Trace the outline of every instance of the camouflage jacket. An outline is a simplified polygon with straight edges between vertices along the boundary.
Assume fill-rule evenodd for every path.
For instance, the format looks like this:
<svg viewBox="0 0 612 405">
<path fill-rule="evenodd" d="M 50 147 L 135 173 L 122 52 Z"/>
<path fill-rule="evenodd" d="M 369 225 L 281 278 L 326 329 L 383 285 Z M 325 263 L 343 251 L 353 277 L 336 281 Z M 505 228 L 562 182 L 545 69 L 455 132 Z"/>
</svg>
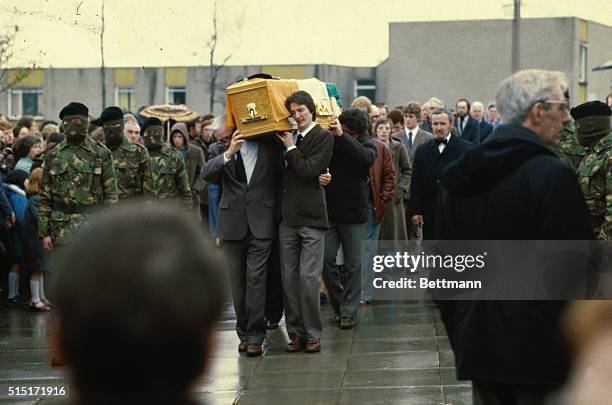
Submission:
<svg viewBox="0 0 612 405">
<path fill-rule="evenodd" d="M 150 166 L 150 159 L 147 150 L 142 146 L 138 145 L 123 137 L 122 143 L 115 149 L 111 151 L 116 175 L 118 192 L 120 200 L 136 196 L 143 196 L 154 200 L 156 193 L 155 186 Z"/>
<path fill-rule="evenodd" d="M 173 199 L 180 199 L 185 207 L 191 210 L 192 199 L 190 186 L 186 168 L 185 161 L 178 151 L 167 145 L 163 145 L 161 150 L 150 152 L 151 166 L 158 200 Z"/>
<path fill-rule="evenodd" d="M 98 208 L 118 202 L 118 194 L 111 152 L 103 145 L 87 137 L 80 146 L 69 145 L 65 140 L 49 151 L 45 157 L 43 165 L 43 173 L 41 185 L 38 232 L 40 237 L 50 236 L 54 244 L 63 244 L 68 242 L 69 238 L 83 223 L 91 212 Z"/>
<path fill-rule="evenodd" d="M 609 240 L 612 236 L 612 132 L 600 140 L 590 148 L 590 152 L 584 158 L 578 170 L 579 182 L 589 209 L 591 214 L 594 233 L 602 240 Z"/>
<path fill-rule="evenodd" d="M 574 131 L 574 125 L 570 121 L 564 128 L 563 132 L 561 133 L 558 151 L 560 159 L 569 165 L 576 172 L 579 167 L 581 162 L 587 153 L 587 149 L 579 144 L 576 139 Z"/>
</svg>

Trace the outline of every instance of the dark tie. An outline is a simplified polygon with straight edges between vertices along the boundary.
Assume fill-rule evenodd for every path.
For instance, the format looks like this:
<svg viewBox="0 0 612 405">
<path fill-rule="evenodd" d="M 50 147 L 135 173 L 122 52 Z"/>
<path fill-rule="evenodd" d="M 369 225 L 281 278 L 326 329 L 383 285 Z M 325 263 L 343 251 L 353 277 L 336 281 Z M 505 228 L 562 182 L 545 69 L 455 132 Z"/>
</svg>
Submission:
<svg viewBox="0 0 612 405">
<path fill-rule="evenodd" d="M 435 139 L 436 145 L 445 144 L 443 145 L 448 145 L 448 143 L 447 139 L 443 138 L 445 139 L 439 139 L 437 138 Z"/>
<path fill-rule="evenodd" d="M 409 131 L 408 138 L 408 142 L 410 147 L 412 147 L 413 143 L 413 135 L 412 131 Z"/>
<path fill-rule="evenodd" d="M 303 139 L 303 135 L 302 134 L 298 134 L 296 141 L 296 147 L 299 147 Z"/>
<path fill-rule="evenodd" d="M 236 154 L 236 179 L 242 183 L 246 184 L 247 182 L 246 172 L 244 164 L 241 153 L 239 150 Z"/>
</svg>

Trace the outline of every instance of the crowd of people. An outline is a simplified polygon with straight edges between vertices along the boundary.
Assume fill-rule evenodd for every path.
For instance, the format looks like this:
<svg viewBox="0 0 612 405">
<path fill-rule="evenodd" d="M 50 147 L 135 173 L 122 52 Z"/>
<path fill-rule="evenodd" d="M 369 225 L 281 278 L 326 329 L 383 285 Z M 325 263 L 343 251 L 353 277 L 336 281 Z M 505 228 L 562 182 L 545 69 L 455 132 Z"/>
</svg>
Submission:
<svg viewBox="0 0 612 405">
<path fill-rule="evenodd" d="M 14 125 L 1 118 L 2 141 L 0 189 L 0 211 L 5 220 L 1 246 L 7 261 L 7 299 L 14 304 L 22 303 L 20 274 L 29 278 L 29 307 L 48 312 L 54 304 L 45 295 L 44 280 L 49 255 L 83 241 L 73 239 L 75 232 L 101 210 L 107 211 L 120 201 L 138 202 L 144 207 L 155 201 L 173 201 L 182 216 L 198 219 L 221 251 L 228 270 L 240 344 L 237 351 L 259 357 L 267 329 L 276 329 L 284 313 L 289 340 L 286 352 L 320 352 L 323 331 L 320 304 L 329 300 L 339 328 L 351 329 L 358 323 L 359 309 L 372 301 L 372 272 L 364 258 L 374 254 L 378 240 L 467 239 L 578 239 L 606 238 L 612 225 L 612 201 L 599 185 L 612 183 L 612 166 L 600 171 L 590 169 L 601 162 L 600 151 L 612 154 L 610 123 L 612 93 L 604 102 L 591 102 L 572 108 L 573 126 L 566 80 L 560 72 L 521 71 L 502 82 L 493 104 L 459 98 L 451 108 L 435 96 L 422 103 L 411 101 L 393 108 L 374 104 L 366 97 L 357 97 L 327 129 L 317 124 L 316 103 L 306 91 L 294 92 L 284 105 L 298 128 L 250 139 L 210 113 L 188 123 L 158 121 L 108 106 L 95 120 L 85 105 L 73 101 L 59 112 L 60 123 L 49 121 L 39 125 L 30 117 L 23 117 Z M 457 361 L 458 378 L 473 380 L 477 403 L 496 404 L 518 397 L 538 401 L 560 386 L 566 377 L 568 357 L 557 330 L 564 303 L 443 302 L 439 306 Z M 581 147 L 582 165 L 572 168 L 572 153 Z M 69 303 L 71 294 L 63 286 L 60 298 Z M 104 243 L 97 235 L 90 243 Z M 105 288 L 92 281 L 91 289 Z M 77 288 L 73 279 L 65 282 Z"/>
</svg>

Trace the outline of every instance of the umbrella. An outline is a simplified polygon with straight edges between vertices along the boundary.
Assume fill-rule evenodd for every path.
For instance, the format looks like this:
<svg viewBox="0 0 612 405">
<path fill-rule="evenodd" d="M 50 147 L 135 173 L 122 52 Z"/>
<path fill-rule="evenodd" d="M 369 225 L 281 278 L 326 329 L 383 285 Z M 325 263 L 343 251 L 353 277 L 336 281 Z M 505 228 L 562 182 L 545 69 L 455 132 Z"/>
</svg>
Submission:
<svg viewBox="0 0 612 405">
<path fill-rule="evenodd" d="M 166 143 L 169 139 L 170 125 L 170 120 L 178 122 L 188 122 L 198 118 L 198 113 L 190 111 L 186 105 L 173 105 L 165 104 L 163 105 L 154 105 L 144 108 L 140 113 L 141 116 L 148 118 L 156 118 L 166 124 Z"/>
<path fill-rule="evenodd" d="M 597 71 L 602 70 L 612 69 L 612 60 L 610 60 L 592 69 L 593 71 Z"/>
<path fill-rule="evenodd" d="M 167 104 L 163 105 L 154 105 L 144 108 L 139 114 L 148 118 L 158 118 L 160 121 L 165 122 L 171 119 L 177 122 L 187 122 L 198 118 L 198 114 L 189 110 L 187 106 L 183 105 L 170 105 Z"/>
</svg>

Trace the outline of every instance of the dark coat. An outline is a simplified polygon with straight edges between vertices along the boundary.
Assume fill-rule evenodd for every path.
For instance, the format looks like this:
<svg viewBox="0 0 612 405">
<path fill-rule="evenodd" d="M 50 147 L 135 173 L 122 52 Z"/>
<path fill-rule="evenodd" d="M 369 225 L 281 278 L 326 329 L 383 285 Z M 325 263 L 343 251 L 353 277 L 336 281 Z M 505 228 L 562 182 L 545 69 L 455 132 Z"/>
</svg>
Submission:
<svg viewBox="0 0 612 405">
<path fill-rule="evenodd" d="M 45 265 L 47 253 L 43 248 L 42 241 L 38 236 L 38 220 L 39 198 L 39 194 L 34 194 L 29 197 L 27 206 L 24 217 L 24 265 L 27 272 L 46 270 Z"/>
<path fill-rule="evenodd" d="M 332 176 L 332 181 L 326 188 L 326 198 L 329 221 L 341 223 L 365 223 L 367 219 L 368 183 L 369 170 L 376 158 L 376 147 L 367 133 L 361 134 L 356 139 L 346 133 L 338 137 L 334 135 L 334 144 L 332 157 L 329 165 L 329 169 Z"/>
<path fill-rule="evenodd" d="M 198 215 L 200 202 L 199 197 L 199 193 L 205 185 L 201 180 L 200 173 L 205 161 L 203 152 L 201 148 L 190 144 L 190 140 L 185 123 L 175 123 L 171 129 L 171 133 L 178 131 L 183 135 L 185 146 L 187 149 L 185 157 L 186 169 L 192 194 L 193 207 L 198 207 Z M 170 143 L 175 146 L 171 135 L 170 139 Z"/>
<path fill-rule="evenodd" d="M 202 176 L 207 180 L 217 179 L 223 184 L 218 217 L 217 232 L 221 240 L 241 240 L 246 236 L 248 229 L 256 238 L 265 239 L 271 239 L 276 236 L 277 208 L 277 198 L 280 179 L 282 155 L 281 143 L 271 134 L 253 141 L 258 143 L 257 160 L 249 184 L 244 183 L 236 178 L 236 161 L 233 156 L 226 164 L 222 153 L 210 159 L 203 167 Z"/>
<path fill-rule="evenodd" d="M 372 141 L 376 147 L 376 158 L 374 162 L 370 167 L 369 172 L 369 178 L 370 190 L 372 195 L 375 214 L 375 223 L 380 223 L 387 209 L 393 205 L 393 197 L 397 191 L 401 194 L 401 191 L 396 190 L 395 180 L 399 173 L 397 173 L 393 163 L 393 157 L 388 147 L 380 141 L 372 138 Z M 391 142 L 401 147 L 399 141 L 392 140 Z"/>
<path fill-rule="evenodd" d="M 381 222 L 380 235 L 380 240 L 407 240 L 407 232 L 405 218 L 405 207 L 404 202 L 407 198 L 410 192 L 410 184 L 412 172 L 411 162 L 407 152 L 403 144 L 393 139 L 391 139 L 389 144 L 393 163 L 396 172 L 395 179 L 395 194 L 384 215 Z"/>
<path fill-rule="evenodd" d="M 15 225 L 8 230 L 9 253 L 13 258 L 22 257 L 24 253 L 23 249 L 24 221 L 24 217 L 28 202 L 25 191 L 21 188 L 15 185 L 6 183 L 6 189 L 8 200 L 12 209 L 15 214 Z"/>
<path fill-rule="evenodd" d="M 413 162 L 410 195 L 411 195 L 411 203 L 412 215 L 422 215 L 424 224 L 423 227 L 423 239 L 433 239 L 433 235 L 435 227 L 435 211 L 439 181 L 443 169 L 462 155 L 464 151 L 472 147 L 472 144 L 454 135 L 451 135 L 449 142 L 441 155 L 434 139 L 429 141 L 417 148 Z M 411 217 L 406 219 L 411 222 Z"/>
<path fill-rule="evenodd" d="M 483 143 L 486 139 L 492 132 L 494 128 L 493 125 L 489 124 L 486 120 L 482 119 L 479 124 L 480 132 L 480 138 L 479 143 Z"/>
<path fill-rule="evenodd" d="M 319 125 L 315 125 L 304 138 L 299 147 L 289 151 L 284 155 L 287 166 L 283 171 L 282 184 L 281 209 L 282 220 L 289 226 L 303 226 L 323 228 L 329 228 L 329 223 L 324 189 L 319 182 L 319 177 L 329 166 L 334 145 L 334 135 L 329 131 L 320 127 Z"/>
<path fill-rule="evenodd" d="M 502 125 L 491 135 L 488 142 L 468 151 L 444 171 L 438 205 L 436 238 L 451 240 L 588 240 L 593 238 L 588 211 L 573 170 L 556 157 L 534 132 L 521 126 Z M 516 384 L 538 384 L 552 387 L 562 385 L 568 370 L 568 355 L 559 326 L 564 303 L 555 301 L 440 301 L 439 306 L 455 354 L 458 378 Z"/>
<path fill-rule="evenodd" d="M 478 122 L 471 117 L 467 116 L 467 122 L 462 132 L 459 129 L 460 118 L 458 116 L 455 120 L 455 124 L 454 126 L 457 132 L 457 135 L 463 139 L 470 142 L 475 145 L 478 145 L 480 141 L 480 127 Z"/>
</svg>

